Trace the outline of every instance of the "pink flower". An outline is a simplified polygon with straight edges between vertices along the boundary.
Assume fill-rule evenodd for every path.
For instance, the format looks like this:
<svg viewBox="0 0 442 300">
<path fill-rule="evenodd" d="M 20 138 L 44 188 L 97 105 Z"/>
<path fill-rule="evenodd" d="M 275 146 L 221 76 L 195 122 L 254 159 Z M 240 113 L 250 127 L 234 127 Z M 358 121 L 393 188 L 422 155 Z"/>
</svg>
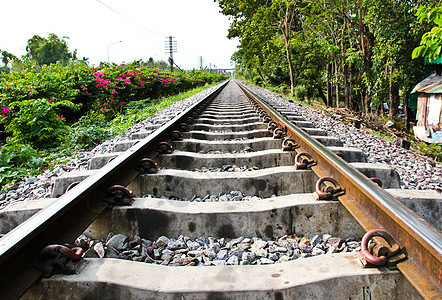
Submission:
<svg viewBox="0 0 442 300">
<path fill-rule="evenodd" d="M 144 85 L 143 81 L 141 79 L 140 84 L 143 85 Z"/>
<path fill-rule="evenodd" d="M 168 82 L 167 79 L 161 78 L 161 79 L 163 83 L 167 83 Z"/>
<path fill-rule="evenodd" d="M 114 90 L 113 91 L 112 89 L 111 94 L 116 94 L 118 92 Z"/>
<path fill-rule="evenodd" d="M 51 100 L 48 102 L 51 104 L 55 103 Z"/>
<path fill-rule="evenodd" d="M 159 73 L 159 71 L 157 70 L 153 71 L 156 73 Z"/>
<path fill-rule="evenodd" d="M 10 109 L 7 107 L 1 107 L 0 110 L 1 115 L 6 115 L 6 113 L 10 112 Z"/>
<path fill-rule="evenodd" d="M 129 79 L 128 78 L 125 82 L 125 84 L 127 84 L 131 83 L 131 80 Z"/>
</svg>

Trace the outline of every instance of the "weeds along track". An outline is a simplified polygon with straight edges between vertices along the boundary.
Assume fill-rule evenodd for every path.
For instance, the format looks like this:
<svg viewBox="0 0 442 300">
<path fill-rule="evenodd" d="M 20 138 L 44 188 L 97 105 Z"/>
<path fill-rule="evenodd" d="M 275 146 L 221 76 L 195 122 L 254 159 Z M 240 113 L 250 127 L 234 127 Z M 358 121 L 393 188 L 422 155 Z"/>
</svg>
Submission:
<svg viewBox="0 0 442 300">
<path fill-rule="evenodd" d="M 36 298 L 70 299 L 85 298 L 138 299 L 152 298 L 215 299 L 372 298 L 436 298 L 441 296 L 441 233 L 430 225 L 439 223 L 419 205 L 419 196 L 413 196 L 419 216 L 395 198 L 400 186 L 399 176 L 389 167 L 366 163 L 365 155 L 360 150 L 343 147 L 341 142 L 285 108 L 255 95 L 236 82 L 228 81 L 210 95 L 153 132 L 135 132 L 131 139 L 117 144 L 114 152 L 98 156 L 90 161 L 90 170 L 67 173 L 56 181 L 52 198 L 12 207 L 1 213 L 5 235 L 0 240 L 0 268 L 2 297 L 31 299 Z"/>
</svg>

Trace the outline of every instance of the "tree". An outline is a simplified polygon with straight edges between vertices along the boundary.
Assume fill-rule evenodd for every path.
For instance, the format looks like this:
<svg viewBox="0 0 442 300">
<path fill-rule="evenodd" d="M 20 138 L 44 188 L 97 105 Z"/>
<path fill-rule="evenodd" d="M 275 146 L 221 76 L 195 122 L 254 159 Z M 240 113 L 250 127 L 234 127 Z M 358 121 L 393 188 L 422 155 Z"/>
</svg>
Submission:
<svg viewBox="0 0 442 300">
<path fill-rule="evenodd" d="M 9 51 L 4 51 L 0 50 L 0 57 L 3 64 L 3 67 L 0 67 L 0 73 L 5 72 L 5 73 L 9 73 L 10 72 L 9 63 L 11 61 L 13 61 L 17 59 L 17 57 L 11 53 L 7 52 Z"/>
<path fill-rule="evenodd" d="M 67 43 L 65 39 L 69 37 L 64 37 L 60 39 L 56 34 L 52 33 L 46 38 L 41 37 L 38 35 L 34 35 L 28 42 L 26 49 L 28 58 L 36 61 L 40 65 L 48 65 L 60 61 L 62 65 L 67 65 L 68 62 L 76 59 L 76 49 L 74 52 L 70 52 L 68 48 Z"/>
<path fill-rule="evenodd" d="M 442 57 L 442 4 L 438 4 L 437 6 L 433 7 L 420 6 L 417 13 L 418 20 L 422 23 L 426 21 L 429 23 L 433 22 L 436 26 L 431 29 L 431 31 L 427 32 L 422 36 L 420 46 L 415 48 L 412 54 L 412 58 L 424 57 L 428 55 L 430 61 Z"/>
</svg>

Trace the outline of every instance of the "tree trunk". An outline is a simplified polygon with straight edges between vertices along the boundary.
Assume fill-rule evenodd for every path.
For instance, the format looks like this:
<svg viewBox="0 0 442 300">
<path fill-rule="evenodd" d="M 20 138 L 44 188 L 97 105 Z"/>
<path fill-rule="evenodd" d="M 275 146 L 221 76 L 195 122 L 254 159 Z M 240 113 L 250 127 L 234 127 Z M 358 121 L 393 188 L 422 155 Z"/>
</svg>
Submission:
<svg viewBox="0 0 442 300">
<path fill-rule="evenodd" d="M 339 92 L 339 82 L 338 65 L 338 61 L 336 58 L 335 63 L 335 72 L 336 88 L 336 107 L 339 108 L 339 103 L 340 99 Z"/>
<path fill-rule="evenodd" d="M 349 73 L 348 90 L 348 102 L 349 104 L 347 108 L 351 110 L 353 109 L 353 100 L 352 93 L 353 95 L 352 88 L 352 82 L 353 78 L 352 67 L 351 64 L 348 69 L 349 69 Z"/>
<path fill-rule="evenodd" d="M 291 61 L 290 48 L 290 40 L 286 41 L 286 54 L 289 66 L 290 79 L 291 85 L 291 94 L 293 97 L 294 91 L 294 83 L 293 66 Z"/>
<path fill-rule="evenodd" d="M 392 120 L 397 116 L 398 112 L 398 108 L 400 100 L 399 95 L 399 88 L 397 84 L 391 78 L 391 76 L 393 72 L 391 69 L 390 74 L 390 86 L 389 90 L 390 96 L 390 111 L 389 118 Z"/>
<path fill-rule="evenodd" d="M 330 61 L 328 61 L 327 68 L 327 75 L 326 79 L 327 89 L 327 107 L 331 107 L 332 105 L 333 100 L 332 95 L 332 88 L 330 79 L 332 71 L 332 66 Z"/>
<path fill-rule="evenodd" d="M 404 110 L 406 126 L 406 130 L 409 131 L 410 131 L 411 127 L 411 123 L 410 118 L 411 118 L 410 113 L 411 112 L 408 106 L 408 101 L 409 93 L 410 92 L 406 91 L 404 93 Z"/>
<path fill-rule="evenodd" d="M 347 70 L 347 64 L 345 61 L 345 52 L 346 52 L 344 40 L 345 40 L 345 32 L 347 28 L 347 18 L 344 18 L 344 22 L 342 31 L 341 42 L 341 54 L 342 60 L 341 58 L 342 70 L 342 84 L 344 89 L 345 101 L 345 107 L 348 108 L 349 106 L 349 91 L 348 87 Z M 347 5 L 347 0 L 345 3 L 346 7 Z"/>
<path fill-rule="evenodd" d="M 322 90 L 321 85 L 317 84 L 319 85 L 316 85 L 316 87 L 318 91 L 318 93 L 320 97 L 326 106 L 327 106 L 328 102 L 327 103 L 327 98 L 324 94 Z"/>
<path fill-rule="evenodd" d="M 369 87 L 368 87 L 365 92 L 364 107 L 365 105 L 364 110 L 366 115 L 370 114 L 371 110 L 370 111 L 371 106 Z"/>
<path fill-rule="evenodd" d="M 261 70 L 259 66 L 257 66 L 256 69 L 258 74 L 263 82 L 266 87 L 267 85 L 267 84 L 262 74 Z"/>
</svg>

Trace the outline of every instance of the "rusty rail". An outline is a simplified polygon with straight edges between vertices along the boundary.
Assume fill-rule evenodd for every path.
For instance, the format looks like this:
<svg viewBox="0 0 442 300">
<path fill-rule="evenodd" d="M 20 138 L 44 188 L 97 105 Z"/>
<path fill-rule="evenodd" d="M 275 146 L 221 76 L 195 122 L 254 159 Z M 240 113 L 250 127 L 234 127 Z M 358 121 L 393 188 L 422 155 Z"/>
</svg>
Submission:
<svg viewBox="0 0 442 300">
<path fill-rule="evenodd" d="M 300 147 L 300 151 L 309 153 L 317 161 L 317 165 L 311 168 L 319 177 L 330 176 L 337 180 L 346 190 L 346 194 L 339 197 L 339 200 L 360 224 L 365 230 L 382 229 L 389 233 L 407 253 L 408 259 L 400 263 L 396 266 L 425 299 L 442 299 L 441 287 L 442 267 L 442 235 L 433 228 L 419 220 L 417 215 L 350 165 L 341 159 L 288 120 L 261 98 L 243 86 L 238 84 L 241 89 L 247 97 L 257 102 L 274 121 L 278 122 L 286 128 L 288 136 L 296 140 Z"/>
<path fill-rule="evenodd" d="M 228 80 L 216 90 L 187 109 L 146 138 L 136 144 L 129 150 L 117 157 L 93 175 L 80 183 L 49 206 L 39 212 L 0 239 L 0 294 L 2 299 L 19 299 L 33 283 L 41 277 L 42 272 L 33 267 L 37 256 L 41 249 L 51 244 L 62 244 L 68 241 L 73 241 L 110 205 L 104 201 L 106 191 L 115 184 L 125 186 L 131 182 L 139 172 L 136 170 L 138 162 L 147 156 L 153 158 L 158 154 L 154 149 L 160 142 L 169 139 L 174 129 L 191 115 L 193 111 L 215 98 L 226 85 Z"/>
</svg>

